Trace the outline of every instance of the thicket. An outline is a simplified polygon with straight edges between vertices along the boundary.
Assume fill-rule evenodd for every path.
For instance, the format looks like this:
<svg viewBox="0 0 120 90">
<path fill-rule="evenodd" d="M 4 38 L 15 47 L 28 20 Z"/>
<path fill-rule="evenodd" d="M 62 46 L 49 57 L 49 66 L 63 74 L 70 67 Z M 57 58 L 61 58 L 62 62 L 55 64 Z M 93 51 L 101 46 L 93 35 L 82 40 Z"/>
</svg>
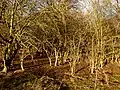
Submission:
<svg viewBox="0 0 120 90">
<path fill-rule="evenodd" d="M 41 52 L 45 52 L 49 60 L 50 66 L 52 65 L 51 60 L 52 57 L 55 57 L 55 61 L 54 66 L 55 66 L 68 62 L 70 66 L 71 74 L 72 75 L 76 74 L 75 73 L 75 68 L 76 64 L 81 63 L 79 62 L 84 60 L 84 61 L 90 64 L 90 70 L 92 74 L 96 74 L 97 75 L 98 70 L 103 68 L 107 63 L 111 63 L 116 62 L 119 64 L 120 47 L 119 42 L 120 44 L 120 36 L 119 38 L 120 33 L 119 28 L 120 24 L 119 6 L 114 6 L 110 0 L 106 1 L 102 5 L 96 2 L 93 2 L 93 10 L 85 15 L 80 11 L 74 9 L 69 1 L 64 1 L 64 0 L 58 3 L 54 1 L 50 3 L 44 2 L 39 2 L 43 5 L 42 6 L 39 10 L 35 9 L 37 8 L 35 2 L 31 1 L 23 0 L 15 0 L 12 3 L 8 0 L 2 0 L 0 3 L 1 6 L 0 9 L 1 14 L 0 19 L 0 39 L 2 43 L 1 46 L 3 50 L 1 50 L 1 53 L 4 53 L 4 49 L 6 45 L 6 44 L 2 38 L 3 37 L 6 39 L 10 39 L 11 34 L 18 41 L 22 49 L 28 50 L 30 55 L 34 55 L 37 51 Z M 104 13 L 108 10 L 112 10 L 110 12 Z M 106 81 L 108 84 L 107 80 Z"/>
</svg>

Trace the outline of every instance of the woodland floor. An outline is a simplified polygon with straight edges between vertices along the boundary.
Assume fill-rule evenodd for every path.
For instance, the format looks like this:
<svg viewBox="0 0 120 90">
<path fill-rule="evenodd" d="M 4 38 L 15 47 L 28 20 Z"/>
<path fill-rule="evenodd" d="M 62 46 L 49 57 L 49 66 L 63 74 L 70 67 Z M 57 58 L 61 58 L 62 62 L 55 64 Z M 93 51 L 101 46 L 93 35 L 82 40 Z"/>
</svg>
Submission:
<svg viewBox="0 0 120 90">
<path fill-rule="evenodd" d="M 90 74 L 90 67 L 88 63 L 85 62 L 87 61 L 82 61 L 78 64 L 76 66 L 75 76 L 70 75 L 70 68 L 69 64 L 66 64 L 54 67 L 55 66 L 49 66 L 48 61 L 44 59 L 39 59 L 41 60 L 34 60 L 37 62 L 28 62 L 26 61 L 24 65 L 25 71 L 23 72 L 19 72 L 20 65 L 17 64 L 19 63 L 15 63 L 14 67 L 11 67 L 11 68 L 6 75 L 1 74 L 0 77 L 0 90 L 120 90 L 120 66 L 116 63 L 110 64 L 106 64 L 108 65 L 104 66 L 104 70 L 98 70 L 97 76 L 97 80 L 95 79 L 96 75 L 97 74 Z M 0 69 L 2 70 L 2 64 Z M 53 62 L 54 64 L 54 59 Z"/>
</svg>

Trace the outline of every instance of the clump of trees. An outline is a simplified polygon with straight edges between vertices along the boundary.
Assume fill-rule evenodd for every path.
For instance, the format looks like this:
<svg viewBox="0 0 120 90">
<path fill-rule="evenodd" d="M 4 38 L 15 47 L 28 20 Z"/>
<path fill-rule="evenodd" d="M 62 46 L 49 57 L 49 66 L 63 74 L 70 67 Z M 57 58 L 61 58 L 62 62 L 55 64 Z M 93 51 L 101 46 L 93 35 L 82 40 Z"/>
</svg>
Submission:
<svg viewBox="0 0 120 90">
<path fill-rule="evenodd" d="M 98 2 L 92 2 L 93 4 L 93 10 L 85 15 L 80 11 L 76 10 L 76 8 L 74 8 L 75 2 L 67 0 L 60 0 L 62 1 L 52 0 L 48 1 L 48 0 L 44 1 L 24 0 L 2 0 L 0 3 L 0 41 L 2 49 L 4 49 L 0 52 L 5 54 L 3 55 L 6 55 L 5 50 L 5 48 L 12 50 L 9 46 L 13 43 L 9 43 L 10 37 L 12 37 L 14 42 L 19 44 L 19 49 L 17 48 L 18 52 L 22 49 L 28 50 L 28 52 L 23 54 L 25 55 L 29 53 L 30 55 L 34 55 L 37 51 L 41 52 L 45 52 L 49 60 L 50 66 L 52 66 L 51 58 L 52 60 L 53 56 L 55 59 L 54 66 L 60 65 L 66 63 L 64 62 L 68 62 L 70 66 L 71 74 L 72 75 L 76 74 L 75 73 L 75 68 L 76 64 L 80 63 L 81 60 L 86 60 L 86 62 L 90 64 L 90 70 L 93 75 L 95 71 L 97 76 L 97 70 L 104 67 L 107 63 L 116 61 L 119 65 L 119 55 L 120 51 L 119 44 L 119 33 L 120 35 L 119 26 L 119 17 L 120 19 L 119 12 L 119 8 L 118 4 L 117 6 L 112 5 L 112 2 L 106 0 L 102 5 Z M 111 11 L 106 13 L 105 13 L 107 9 Z M 22 56 L 21 61 L 23 61 L 24 56 Z M 14 46 L 14 47 L 16 51 L 16 47 Z M 23 64 L 21 67 L 23 68 Z"/>
</svg>

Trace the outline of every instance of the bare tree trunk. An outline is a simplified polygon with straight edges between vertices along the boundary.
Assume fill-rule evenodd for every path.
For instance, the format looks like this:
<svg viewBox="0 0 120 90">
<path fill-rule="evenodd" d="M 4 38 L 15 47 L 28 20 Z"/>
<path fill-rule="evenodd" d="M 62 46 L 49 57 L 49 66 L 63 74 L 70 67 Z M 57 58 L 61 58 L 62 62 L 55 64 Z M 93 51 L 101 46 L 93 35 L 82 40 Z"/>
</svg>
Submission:
<svg viewBox="0 0 120 90">
<path fill-rule="evenodd" d="M 26 51 L 22 50 L 22 54 L 20 58 L 20 62 L 21 70 L 24 71 L 23 62 L 24 58 L 24 54 L 25 52 Z"/>
<path fill-rule="evenodd" d="M 52 66 L 51 58 L 50 57 L 47 51 L 47 50 L 44 49 L 46 53 L 49 60 L 50 67 L 51 66 Z"/>
<path fill-rule="evenodd" d="M 73 62 L 69 62 L 70 65 L 71 75 L 74 75 L 75 73 L 76 60 L 71 61 Z"/>
<path fill-rule="evenodd" d="M 55 66 L 57 66 L 58 60 L 58 53 L 56 49 L 55 50 Z"/>
<path fill-rule="evenodd" d="M 7 73 L 7 68 L 5 62 L 6 64 L 5 60 L 3 60 L 4 62 L 4 67 L 2 71 L 3 73 Z"/>
<path fill-rule="evenodd" d="M 21 64 L 20 63 L 21 66 L 21 70 L 24 71 L 23 63 L 23 59 L 20 60 Z"/>
<path fill-rule="evenodd" d="M 52 67 L 52 62 L 50 57 L 47 51 L 43 45 L 43 48 L 46 53 L 49 60 L 50 67 L 51 65 Z"/>
<path fill-rule="evenodd" d="M 90 58 L 90 64 L 91 70 L 91 74 L 93 74 L 94 70 L 94 57 L 95 59 L 94 54 L 94 38 L 92 36 L 92 58 Z"/>
</svg>

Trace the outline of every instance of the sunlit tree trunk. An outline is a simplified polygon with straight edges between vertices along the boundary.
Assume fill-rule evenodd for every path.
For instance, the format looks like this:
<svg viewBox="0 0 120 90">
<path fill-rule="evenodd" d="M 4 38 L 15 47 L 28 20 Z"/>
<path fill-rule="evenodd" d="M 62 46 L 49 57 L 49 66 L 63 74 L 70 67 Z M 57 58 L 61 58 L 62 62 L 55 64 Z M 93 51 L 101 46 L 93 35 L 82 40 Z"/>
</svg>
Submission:
<svg viewBox="0 0 120 90">
<path fill-rule="evenodd" d="M 54 50 L 55 52 L 55 66 L 57 66 L 58 62 L 58 53 L 56 49 Z"/>
<path fill-rule="evenodd" d="M 95 59 L 94 52 L 94 35 L 92 38 L 92 57 L 90 58 L 90 62 L 91 74 L 95 73 L 94 72 L 94 67 L 95 69 L 94 64 L 95 64 L 94 59 Z"/>
<path fill-rule="evenodd" d="M 21 70 L 24 71 L 23 63 L 25 51 L 23 49 L 21 53 L 20 62 Z"/>
</svg>

